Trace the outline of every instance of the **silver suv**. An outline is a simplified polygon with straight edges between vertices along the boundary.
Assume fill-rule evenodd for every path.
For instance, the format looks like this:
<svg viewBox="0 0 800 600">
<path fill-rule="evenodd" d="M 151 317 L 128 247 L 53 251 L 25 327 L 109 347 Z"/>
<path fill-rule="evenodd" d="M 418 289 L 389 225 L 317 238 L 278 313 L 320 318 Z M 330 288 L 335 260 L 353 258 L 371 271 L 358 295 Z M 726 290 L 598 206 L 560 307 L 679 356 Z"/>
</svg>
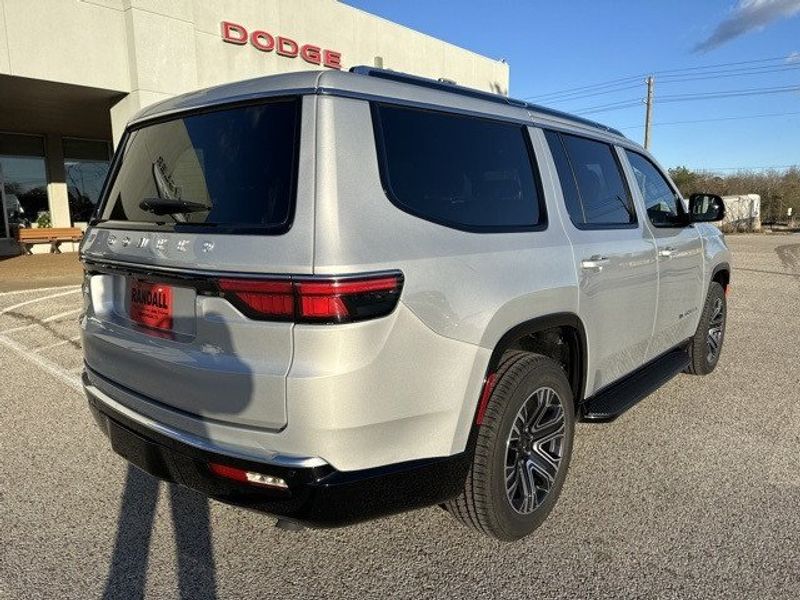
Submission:
<svg viewBox="0 0 800 600">
<path fill-rule="evenodd" d="M 554 505 L 568 469 L 576 420 L 611 420 L 681 371 L 706 375 L 717 365 L 724 334 L 730 256 L 720 232 L 704 222 L 722 218 L 721 198 L 700 194 L 685 202 L 670 179 L 646 151 L 611 128 L 549 109 L 436 81 L 364 67 L 348 72 L 309 72 L 267 77 L 186 94 L 147 108 L 130 123 L 116 153 L 100 205 L 80 251 L 85 265 L 84 384 L 95 418 L 117 453 L 156 477 L 186 485 L 219 500 L 276 515 L 280 524 L 336 525 L 437 503 L 470 527 L 504 540 L 519 539 L 538 526 Z"/>
</svg>

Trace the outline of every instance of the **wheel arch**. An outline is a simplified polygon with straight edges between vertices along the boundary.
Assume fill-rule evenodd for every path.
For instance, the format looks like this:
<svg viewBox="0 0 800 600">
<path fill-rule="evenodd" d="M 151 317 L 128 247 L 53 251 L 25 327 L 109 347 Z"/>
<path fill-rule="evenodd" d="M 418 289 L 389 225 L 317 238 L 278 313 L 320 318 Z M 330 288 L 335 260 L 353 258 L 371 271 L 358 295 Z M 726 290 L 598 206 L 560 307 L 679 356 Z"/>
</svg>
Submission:
<svg viewBox="0 0 800 600">
<path fill-rule="evenodd" d="M 543 334 L 558 332 L 567 338 L 563 340 L 567 345 L 568 359 L 567 377 L 573 390 L 576 409 L 582 402 L 585 390 L 588 348 L 585 328 L 578 315 L 568 312 L 562 312 L 537 317 L 518 324 L 503 334 L 495 345 L 486 369 L 481 397 L 476 410 L 476 417 L 481 409 L 481 404 L 488 400 L 491 390 L 487 390 L 487 384 L 493 386 L 492 375 L 496 372 L 505 353 L 511 350 L 520 349 L 520 345 L 526 340 L 535 340 Z M 541 352 L 548 356 L 549 352 Z"/>
<path fill-rule="evenodd" d="M 711 276 L 706 285 L 710 285 L 712 281 L 715 281 L 721 285 L 726 294 L 728 293 L 728 285 L 730 285 L 731 279 L 731 266 L 726 262 L 718 263 L 711 272 Z M 708 293 L 708 289 L 706 289 L 706 294 Z"/>
<path fill-rule="evenodd" d="M 730 281 L 731 269 L 729 263 L 725 262 L 721 262 L 716 265 L 712 271 L 710 281 L 715 281 L 721 284 L 726 291 Z"/>
</svg>

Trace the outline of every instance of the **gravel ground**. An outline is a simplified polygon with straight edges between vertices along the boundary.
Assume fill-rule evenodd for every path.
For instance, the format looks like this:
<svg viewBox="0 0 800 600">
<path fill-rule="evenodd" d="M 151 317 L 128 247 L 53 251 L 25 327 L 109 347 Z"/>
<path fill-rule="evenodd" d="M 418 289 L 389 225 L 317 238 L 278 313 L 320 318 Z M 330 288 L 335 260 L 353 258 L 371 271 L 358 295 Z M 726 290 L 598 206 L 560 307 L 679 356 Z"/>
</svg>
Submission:
<svg viewBox="0 0 800 600">
<path fill-rule="evenodd" d="M 82 269 L 76 252 L 65 252 L 61 254 L 39 254 L 0 258 L 0 293 L 15 290 L 19 290 L 49 286 L 61 286 L 73 284 L 80 284 L 82 277 Z"/>
<path fill-rule="evenodd" d="M 706 598 L 800 598 L 800 280 L 800 236 L 730 236 L 735 261 L 726 344 L 719 368 L 706 379 L 681 375 L 612 424 L 578 426 L 573 461 L 564 492 L 553 514 L 533 536 L 517 544 L 500 544 L 459 527 L 436 507 L 344 529 L 293 533 L 274 529 L 272 519 L 209 501 L 188 490 L 159 483 L 127 465 L 111 451 L 91 419 L 78 385 L 80 357 L 76 319 L 81 297 L 74 287 L 0 294 L 0 428 L 0 598 L 324 598 L 367 597 Z"/>
</svg>

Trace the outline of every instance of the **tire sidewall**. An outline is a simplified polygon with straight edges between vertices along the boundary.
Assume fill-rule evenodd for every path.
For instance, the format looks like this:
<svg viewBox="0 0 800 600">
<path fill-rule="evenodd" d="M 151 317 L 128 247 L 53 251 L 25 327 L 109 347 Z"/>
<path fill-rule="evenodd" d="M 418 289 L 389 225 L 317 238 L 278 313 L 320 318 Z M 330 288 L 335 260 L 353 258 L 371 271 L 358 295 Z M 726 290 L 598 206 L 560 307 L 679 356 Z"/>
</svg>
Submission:
<svg viewBox="0 0 800 600">
<path fill-rule="evenodd" d="M 727 321 L 727 304 L 724 289 L 718 282 L 714 281 L 710 284 L 701 320 L 696 333 L 692 348 L 694 369 L 698 374 L 708 374 L 712 372 L 719 362 L 724 344 Z M 713 361 L 708 361 L 708 354 L 707 337 L 714 304 L 717 299 L 721 299 L 723 315 L 722 327 L 718 351 Z"/>
<path fill-rule="evenodd" d="M 491 459 L 491 466 L 488 484 L 489 490 L 490 511 L 498 531 L 502 531 L 504 539 L 513 540 L 518 539 L 530 533 L 540 525 L 551 511 L 557 500 L 564 482 L 572 453 L 575 419 L 575 412 L 572 392 L 566 377 L 560 367 L 554 362 L 548 359 L 544 359 L 531 366 L 503 400 L 505 404 L 492 444 Z M 522 515 L 514 510 L 507 498 L 505 484 L 506 443 L 517 414 L 522 405 L 536 389 L 541 387 L 551 387 L 560 398 L 564 412 L 565 422 L 565 436 L 561 462 L 553 486 L 541 504 L 530 514 Z"/>
</svg>

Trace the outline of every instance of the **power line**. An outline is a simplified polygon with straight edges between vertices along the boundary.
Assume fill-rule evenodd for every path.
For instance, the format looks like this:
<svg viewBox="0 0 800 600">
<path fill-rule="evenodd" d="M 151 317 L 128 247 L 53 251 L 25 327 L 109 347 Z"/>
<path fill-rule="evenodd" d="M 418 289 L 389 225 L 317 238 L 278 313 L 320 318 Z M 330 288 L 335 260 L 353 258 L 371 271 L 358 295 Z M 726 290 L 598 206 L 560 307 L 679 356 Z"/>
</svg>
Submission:
<svg viewBox="0 0 800 600">
<path fill-rule="evenodd" d="M 640 88 L 641 84 L 637 82 L 635 85 L 627 85 L 619 87 L 610 88 L 610 89 L 592 92 L 573 93 L 567 96 L 551 99 L 544 100 L 544 102 L 565 102 L 607 94 L 630 90 Z"/>
<path fill-rule="evenodd" d="M 711 122 L 715 122 L 735 120 L 776 117 L 796 115 L 800 115 L 800 111 L 794 111 L 796 112 L 769 113 L 750 115 L 746 115 L 723 117 L 704 119 L 676 121 L 668 122 L 659 122 L 653 123 L 653 126 L 666 126 L 688 124 L 697 124 Z M 642 125 L 634 125 L 618 128 L 623 130 L 634 129 L 639 129 L 643 127 Z"/>
<path fill-rule="evenodd" d="M 670 79 L 665 77 L 659 78 L 659 83 L 675 83 L 702 80 L 704 81 L 724 78 L 766 74 L 780 72 L 794 71 L 800 69 L 800 63 L 797 64 L 778 67 L 773 67 L 769 69 L 759 70 L 717 72 L 715 75 L 714 72 L 705 73 Z"/>
<path fill-rule="evenodd" d="M 780 61 L 785 65 L 792 63 L 786 63 L 787 56 L 723 63 L 719 63 L 710 65 L 655 71 L 651 74 L 662 75 L 666 79 L 673 78 L 684 75 L 720 74 L 724 71 L 710 71 L 714 69 L 719 69 L 725 67 L 740 67 L 737 69 L 731 69 L 730 72 L 737 71 L 756 71 L 760 69 L 774 68 L 780 66 L 779 64 L 765 65 L 763 63 Z M 639 80 L 647 76 L 643 74 L 634 76 L 615 79 L 588 85 L 564 89 L 542 94 L 525 97 L 524 99 L 535 99 L 541 101 L 555 101 L 557 97 L 592 90 L 599 90 Z M 763 66 L 742 67 L 739 65 L 759 65 Z"/>
<path fill-rule="evenodd" d="M 790 72 L 800 70 L 800 63 L 794 65 L 775 67 L 764 69 L 760 67 L 755 71 L 726 71 L 710 72 L 707 74 L 695 74 L 690 76 L 668 79 L 663 77 L 658 79 L 660 84 L 671 84 L 694 81 L 707 81 L 732 77 L 736 77 L 767 74 L 781 72 Z M 592 97 L 640 88 L 640 82 L 633 85 L 621 85 L 602 90 L 596 91 L 575 92 L 555 98 L 550 98 L 545 101 L 549 102 L 568 102 L 575 100 Z"/>
<path fill-rule="evenodd" d="M 641 99 L 632 99 L 630 100 L 614 103 L 581 109 L 572 112 L 577 115 L 585 115 L 600 112 L 604 112 L 618 110 L 635 106 L 639 106 L 643 104 Z"/>
<path fill-rule="evenodd" d="M 753 70 L 735 70 L 711 72 L 681 77 L 672 76 L 672 79 L 667 79 L 668 75 L 659 79 L 660 84 L 671 84 L 694 81 L 706 81 L 734 77 L 738 77 L 752 75 L 758 75 L 781 72 L 791 72 L 800 70 L 800 63 L 796 64 L 777 67 L 771 65 L 769 68 L 759 67 L 754 67 Z M 588 91 L 584 92 L 576 92 L 558 97 L 548 98 L 545 102 L 568 102 L 574 100 L 625 91 L 638 88 L 639 84 L 633 85 L 617 86 L 602 90 L 592 92 Z"/>
<path fill-rule="evenodd" d="M 549 98 L 551 96 L 570 95 L 570 93 L 577 93 L 586 90 L 590 90 L 606 88 L 612 86 L 639 80 L 642 76 L 633 76 L 612 80 L 606 82 L 577 87 L 544 94 L 525 97 L 523 98 L 524 100 Z"/>
<path fill-rule="evenodd" d="M 690 101 L 728 98 L 793 92 L 800 91 L 800 85 L 765 88 L 750 88 L 735 90 L 723 90 L 716 92 L 707 92 L 692 94 L 677 94 L 658 97 L 658 103 L 670 103 Z M 617 110 L 634 106 L 642 101 L 629 100 L 583 108 L 572 112 L 581 115 Z"/>
<path fill-rule="evenodd" d="M 725 63 L 720 63 L 713 65 L 680 68 L 678 69 L 656 71 L 654 74 L 664 75 L 669 73 L 673 73 L 687 71 L 695 71 L 713 68 L 741 65 L 779 61 L 785 61 L 790 57 L 786 56 L 781 56 L 777 57 L 767 58 Z"/>
<path fill-rule="evenodd" d="M 691 94 L 678 94 L 663 96 L 659 97 L 659 102 L 663 103 L 722 98 L 737 97 L 766 94 L 783 93 L 796 91 L 800 91 L 800 85 L 764 88 L 749 88 L 737 90 L 722 90 L 715 92 L 707 92 Z"/>
</svg>

